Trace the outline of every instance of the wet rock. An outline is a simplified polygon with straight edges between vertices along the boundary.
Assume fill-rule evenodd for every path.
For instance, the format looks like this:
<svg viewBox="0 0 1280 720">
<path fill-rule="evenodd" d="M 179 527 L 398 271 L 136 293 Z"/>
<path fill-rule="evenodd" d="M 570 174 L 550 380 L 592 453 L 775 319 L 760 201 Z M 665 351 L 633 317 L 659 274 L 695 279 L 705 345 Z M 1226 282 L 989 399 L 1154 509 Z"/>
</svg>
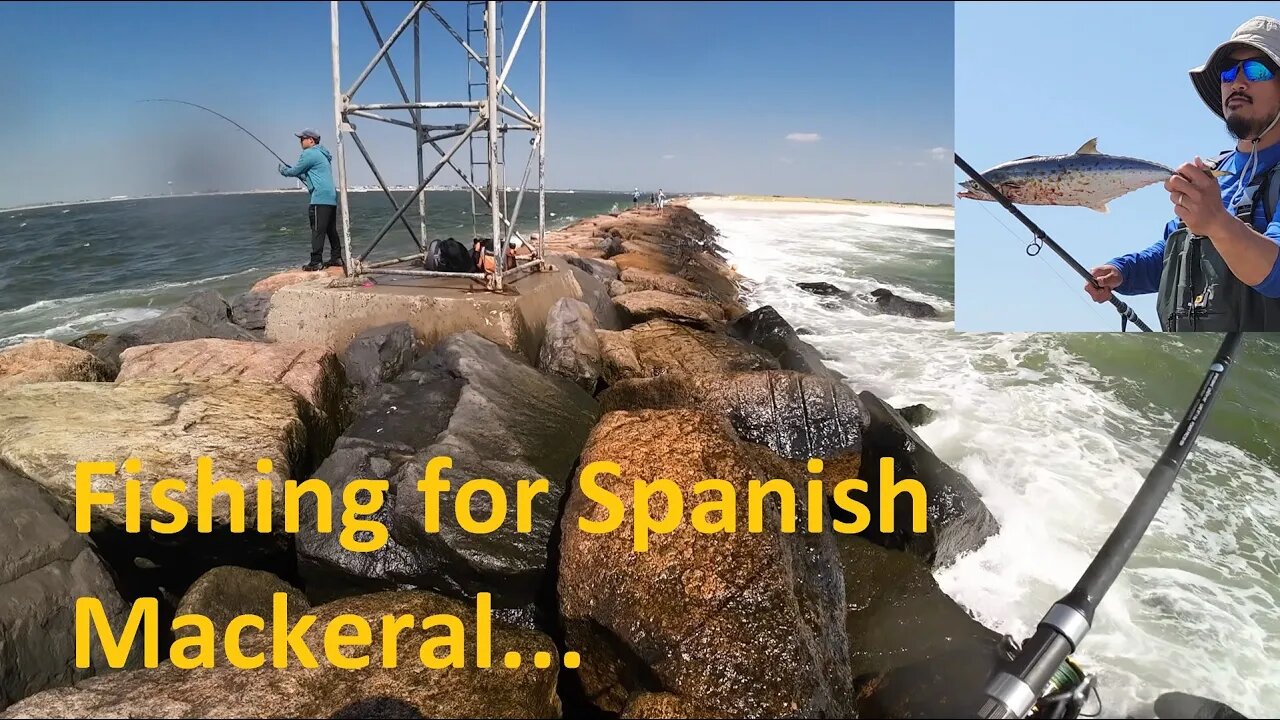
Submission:
<svg viewBox="0 0 1280 720">
<path fill-rule="evenodd" d="M 870 293 L 878 309 L 883 313 L 915 318 L 933 318 L 938 316 L 937 310 L 928 304 L 923 302 L 911 300 L 897 296 L 888 289 L 878 288 Z"/>
<path fill-rule="evenodd" d="M 720 711 L 700 705 L 696 698 L 692 699 L 664 692 L 643 692 L 630 699 L 620 715 L 623 720 L 660 720 L 668 718 L 704 718 L 711 720 L 724 716 Z"/>
<path fill-rule="evenodd" d="M 843 375 L 826 367 L 820 353 L 811 345 L 801 340 L 788 322 L 784 319 L 770 306 L 764 306 L 734 321 L 727 330 L 730 336 L 763 349 L 778 360 L 782 369 L 823 376 L 834 379 L 843 379 Z"/>
<path fill-rule="evenodd" d="M 897 668 L 934 659 L 958 650 L 971 651 L 976 657 L 999 640 L 1000 635 L 984 626 L 941 590 L 928 567 L 912 554 L 879 546 L 863 538 L 837 534 L 844 574 L 848 611 L 846 620 L 852 655 L 852 673 L 860 677 L 881 674 Z"/>
<path fill-rule="evenodd" d="M 849 292 L 841 289 L 827 282 L 800 282 L 796 285 L 801 289 L 812 294 L 824 297 L 834 297 L 844 299 L 852 299 L 853 295 Z"/>
<path fill-rule="evenodd" d="M 98 598 L 113 629 L 121 627 L 127 610 L 108 569 L 85 541 L 49 504 L 35 484 L 0 467 L 0 504 L 4 518 L 0 525 L 0 710 L 28 696 L 111 670 L 100 644 L 93 643 L 91 668 L 75 669 L 75 602 L 78 597 Z M 135 651 L 133 661 L 141 655 Z"/>
<path fill-rule="evenodd" d="M 947 718 L 972 716 L 981 701 L 982 690 L 1000 659 L 998 645 L 994 641 L 986 643 L 976 643 L 885 672 L 859 678 L 855 702 L 858 713 L 863 717 L 886 718 Z"/>
<path fill-rule="evenodd" d="M 613 301 L 605 284 L 595 276 L 585 272 L 575 265 L 566 266 L 573 276 L 580 290 L 580 298 L 589 308 L 595 319 L 596 325 L 601 329 L 614 331 L 623 329 L 624 325 L 618 308 Z"/>
<path fill-rule="evenodd" d="M 935 411 L 923 404 L 915 404 L 913 405 L 897 409 L 898 414 L 912 427 L 919 427 L 932 421 L 936 415 Z"/>
<path fill-rule="evenodd" d="M 98 382 L 108 380 L 110 375 L 108 367 L 88 351 L 47 339 L 33 339 L 0 352 L 0 389 L 28 383 L 70 381 Z"/>
<path fill-rule="evenodd" d="M 215 291 L 201 291 L 190 296 L 180 305 L 159 316 L 129 324 L 107 336 L 87 349 L 100 359 L 114 375 L 120 369 L 120 356 L 123 351 L 132 347 L 210 338 L 251 341 L 257 340 L 255 334 L 231 322 L 230 309 L 225 300 Z"/>
<path fill-rule="evenodd" d="M 475 637 L 476 609 L 426 592 L 386 592 L 344 599 L 311 610 L 317 619 L 302 635 L 300 642 L 310 649 L 319 667 L 306 669 L 292 652 L 285 668 L 272 667 L 272 635 L 251 630 L 242 634 L 242 652 L 249 657 L 262 652 L 268 660 L 256 670 L 232 667 L 222 655 L 212 668 L 181 669 L 166 660 L 159 667 L 97 677 L 70 687 L 46 691 L 18 703 L 0 717 L 56 718 L 61 717 L 239 717 L 243 718 L 296 717 L 502 717 L 559 718 L 562 712 L 556 689 L 560 660 L 554 644 L 544 635 L 495 621 L 492 626 L 493 667 L 477 667 Z M 371 630 L 369 644 L 344 647 L 343 655 L 370 658 L 367 667 L 354 670 L 335 667 L 324 651 L 324 631 L 337 616 L 350 614 L 361 618 Z M 425 630 L 421 622 L 438 613 L 458 617 L 466 630 L 459 643 L 465 660 L 460 666 L 443 671 L 426 666 L 419 656 L 425 642 L 441 640 L 448 631 L 437 625 Z M 411 615 L 416 624 L 396 634 L 395 667 L 387 668 L 383 661 L 383 617 Z M 501 665 L 506 651 L 518 652 L 524 660 L 516 670 Z M 538 670 L 531 659 L 539 652 L 550 654 L 551 667 Z M 436 648 L 436 657 L 443 657 L 447 649 Z M 350 624 L 343 635 L 352 637 Z"/>
<path fill-rule="evenodd" d="M 737 440 L 726 421 L 703 412 L 679 410 L 608 413 L 593 430 L 582 457 L 582 467 L 601 460 L 617 463 L 622 476 L 599 475 L 596 482 L 622 500 L 623 520 L 613 532 L 589 534 L 574 521 L 562 524 L 559 589 L 566 649 L 582 653 L 577 675 L 584 694 L 605 712 L 621 712 L 634 692 L 660 690 L 692 704 L 713 708 L 722 716 L 848 716 L 852 687 L 844 619 L 844 591 L 834 539 L 830 533 L 747 532 L 747 501 L 735 503 L 736 533 L 702 533 L 686 519 L 693 508 L 693 485 L 707 478 L 724 479 L 742 499 L 749 479 L 789 477 L 788 468 L 766 449 Z M 646 552 L 633 549 L 634 481 L 668 478 L 690 499 L 685 518 L 672 533 L 651 536 Z M 575 483 L 563 516 L 601 522 L 610 511 L 590 500 Z M 778 528 L 780 512 L 776 494 L 762 502 L 765 528 Z M 799 518 L 805 517 L 805 492 L 796 492 Z"/>
<path fill-rule="evenodd" d="M 998 524 L 968 479 L 939 459 L 901 415 L 871 392 L 858 393 L 870 420 L 864 439 L 863 469 L 866 481 L 875 487 L 881 476 L 881 459 L 893 458 L 893 476 L 894 480 L 915 479 L 924 487 L 926 498 L 926 532 L 916 534 L 912 528 L 912 498 L 904 492 L 895 501 L 895 532 L 877 536 L 876 541 L 890 548 L 908 550 L 932 568 L 945 567 L 962 554 L 975 550 L 1000 529 Z M 871 530 L 879 526 L 879 504 L 869 496 L 859 499 L 872 510 Z"/>
<path fill-rule="evenodd" d="M 805 461 L 811 458 L 832 458 L 846 455 L 861 456 L 868 417 L 857 395 L 843 383 L 826 378 L 789 371 L 770 370 L 694 376 L 678 373 L 668 373 L 654 378 L 622 380 L 600 395 L 601 411 L 652 409 L 699 409 L 727 419 L 741 439 L 763 445 L 784 458 Z M 857 475 L 856 461 L 852 470 Z"/>
<path fill-rule="evenodd" d="M 675 295 L 694 297 L 700 297 L 704 294 L 701 289 L 686 279 L 671 274 L 654 272 L 641 269 L 629 268 L 620 272 L 620 280 L 630 286 L 633 291 L 655 290 Z"/>
<path fill-rule="evenodd" d="M 381 384 L 395 378 L 415 361 L 421 350 L 421 345 L 412 327 L 406 322 L 396 322 L 368 329 L 356 335 L 339 356 L 346 377 L 351 386 L 355 398 L 364 398 Z"/>
<path fill-rule="evenodd" d="M 597 404 L 589 394 L 566 380 L 541 373 L 510 352 L 470 331 L 446 338 L 393 382 L 383 384 L 367 399 L 329 457 L 314 475 L 332 487 L 334 528 L 340 526 L 345 488 L 356 478 L 379 478 L 390 482 L 386 500 L 376 512 L 362 511 L 390 528 L 387 543 L 373 552 L 353 552 L 341 547 L 339 533 L 316 533 L 316 504 L 304 497 L 297 543 L 299 564 L 311 598 L 340 596 L 364 588 L 384 588 L 403 583 L 458 597 L 473 597 L 479 591 L 494 591 L 494 608 L 526 607 L 535 602 L 545 583 L 551 537 L 558 520 L 562 496 L 581 447 L 598 414 Z M 492 534 L 465 532 L 457 523 L 454 507 L 461 483 L 474 478 L 492 479 L 507 492 L 507 519 Z M 431 458 L 448 457 L 453 465 L 439 472 L 451 488 L 440 494 L 440 532 L 424 531 L 424 496 L 417 487 Z M 549 490 L 533 498 L 529 532 L 519 532 L 515 522 L 517 482 L 546 478 Z M 470 498 L 471 516 L 482 522 L 491 516 L 489 496 L 481 491 Z"/>
<path fill-rule="evenodd" d="M 544 339 L 539 356 L 539 370 L 566 378 L 592 395 L 601 377 L 601 355 L 595 320 L 590 308 L 583 302 L 568 297 L 556 301 L 548 315 Z"/>
<path fill-rule="evenodd" d="M 633 375 L 625 353 L 605 351 L 606 377 L 612 372 L 616 372 L 610 383 L 629 377 L 652 377 L 668 372 L 680 372 L 691 375 L 710 374 L 750 370 L 779 369 L 779 362 L 766 352 L 721 333 L 715 333 L 663 320 L 656 320 L 632 327 L 624 332 L 628 347 L 634 355 L 640 373 Z"/>
<path fill-rule="evenodd" d="M 723 309 L 719 305 L 703 299 L 684 296 L 654 290 L 630 291 L 614 299 L 615 303 L 627 312 L 633 324 L 658 319 L 676 321 L 710 329 L 722 328 L 726 320 Z"/>
<path fill-rule="evenodd" d="M 208 571 L 194 582 L 177 605 L 176 615 L 193 614 L 208 617 L 219 636 L 224 633 L 229 622 L 240 615 L 251 614 L 266 618 L 272 617 L 274 593 L 284 593 L 286 597 L 287 616 L 292 625 L 311 607 L 303 592 L 269 572 L 232 566 L 221 566 Z M 190 624 L 174 630 L 175 638 L 198 636 L 198 629 Z"/>
<path fill-rule="evenodd" d="M 214 378 L 183 380 L 141 378 L 115 383 L 46 383 L 18 386 L 0 392 L 0 462 L 41 486 L 65 513 L 74 512 L 76 465 L 91 461 L 117 463 L 115 473 L 96 474 L 92 480 L 94 491 L 113 493 L 113 502 L 92 507 L 93 538 L 101 554 L 119 574 L 131 573 L 130 582 L 146 583 L 154 576 L 135 566 L 134 557 L 144 557 L 162 569 L 167 587 L 184 587 L 207 569 L 226 564 L 271 568 L 288 549 L 288 535 L 284 532 L 283 503 L 273 503 L 273 533 L 257 533 L 257 484 L 264 479 L 271 484 L 273 495 L 280 498 L 286 478 L 306 478 L 316 465 L 310 441 L 323 427 L 309 402 L 282 384 Z M 224 492 L 213 499 L 210 533 L 197 532 L 197 458 L 211 458 L 211 477 L 215 480 L 229 479 L 244 490 L 244 508 L 233 507 Z M 186 483 L 186 492 L 169 492 L 168 496 L 188 510 L 189 523 L 179 534 L 156 534 L 149 529 L 151 519 L 168 522 L 173 518 L 152 503 L 152 486 L 171 477 Z M 139 481 L 141 533 L 125 533 L 126 479 Z M 247 532 L 231 535 L 231 518 L 243 518 Z M 122 464 L 128 457 L 139 460 L 137 472 L 129 472 Z M 259 459 L 269 460 L 272 466 L 259 465 Z"/>
<path fill-rule="evenodd" d="M 237 325 L 255 334 L 256 338 L 261 339 L 265 330 L 267 317 L 270 309 L 270 294 L 261 292 L 243 292 L 233 300 L 230 310 L 232 322 Z"/>
</svg>

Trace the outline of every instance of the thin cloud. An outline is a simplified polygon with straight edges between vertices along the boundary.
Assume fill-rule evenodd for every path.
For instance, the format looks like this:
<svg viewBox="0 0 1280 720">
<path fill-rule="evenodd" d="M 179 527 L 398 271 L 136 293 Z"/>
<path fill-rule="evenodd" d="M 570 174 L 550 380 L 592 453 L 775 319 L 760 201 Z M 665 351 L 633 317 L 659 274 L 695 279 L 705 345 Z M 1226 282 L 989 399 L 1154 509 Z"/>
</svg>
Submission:
<svg viewBox="0 0 1280 720">
<path fill-rule="evenodd" d="M 938 161 L 949 160 L 953 158 L 953 153 L 950 149 L 943 147 L 935 147 L 929 150 L 929 152 L 933 159 Z"/>
<path fill-rule="evenodd" d="M 664 160 L 670 160 L 675 159 L 676 156 L 673 154 L 666 154 L 662 156 L 663 161 Z"/>
<path fill-rule="evenodd" d="M 811 133 L 795 132 L 793 133 L 789 133 L 786 137 L 787 141 L 800 142 L 818 142 L 822 137 L 817 133 Z"/>
</svg>

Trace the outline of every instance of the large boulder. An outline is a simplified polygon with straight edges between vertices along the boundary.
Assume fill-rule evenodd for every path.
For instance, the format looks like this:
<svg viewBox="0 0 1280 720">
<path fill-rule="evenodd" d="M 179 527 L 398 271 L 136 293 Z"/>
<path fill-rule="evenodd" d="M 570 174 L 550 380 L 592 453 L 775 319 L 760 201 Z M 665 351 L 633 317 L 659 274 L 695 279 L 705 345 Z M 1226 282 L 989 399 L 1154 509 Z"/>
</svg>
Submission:
<svg viewBox="0 0 1280 720">
<path fill-rule="evenodd" d="M 919 301 L 912 300 L 898 296 L 886 288 L 878 288 L 869 293 L 876 307 L 883 313 L 915 318 L 936 318 L 938 314 L 937 310 L 929 304 Z"/>
<path fill-rule="evenodd" d="M 562 710 L 556 691 L 560 660 L 555 643 L 541 633 L 513 627 L 495 619 L 491 627 L 492 667 L 477 667 L 476 608 L 429 593 L 408 591 L 371 594 L 330 603 L 311 610 L 317 620 L 299 635 L 319 666 L 303 668 L 295 653 L 289 651 L 286 668 L 273 667 L 272 633 L 248 630 L 241 637 L 241 652 L 250 657 L 262 653 L 267 660 L 257 669 L 242 669 L 231 666 L 218 644 L 213 668 L 180 669 L 167 660 L 157 667 L 101 676 L 68 687 L 45 691 L 9 708 L 0 718 L 129 717 L 203 718 L 348 717 L 559 718 Z M 369 643 L 351 645 L 341 650 L 346 657 L 368 657 L 369 663 L 361 670 L 336 667 L 323 649 L 326 628 L 342 615 L 356 615 L 371 630 Z M 423 622 L 436 615 L 456 616 L 466 631 L 457 637 L 463 664 L 444 671 L 427 666 L 419 656 L 427 642 L 440 646 L 449 631 L 436 624 L 424 629 Z M 407 616 L 415 622 L 396 633 L 392 668 L 384 659 L 384 618 Z M 502 664 L 507 652 L 519 653 L 523 661 L 516 670 Z M 532 658 L 543 652 L 552 660 L 547 669 L 536 668 Z M 446 657 L 447 646 L 433 650 L 437 658 Z M 352 638 L 351 623 L 341 635 Z"/>
<path fill-rule="evenodd" d="M 249 292 L 263 294 L 269 296 L 281 288 L 300 283 L 314 281 L 320 279 L 331 280 L 344 276 L 344 270 L 340 267 L 328 267 L 315 272 L 298 269 L 279 272 L 262 279 L 257 282 L 251 287 Z"/>
<path fill-rule="evenodd" d="M 334 354 L 325 347 L 296 343 L 263 343 L 235 340 L 201 339 L 132 347 L 121 353 L 121 367 L 116 381 L 145 378 L 176 380 L 207 378 L 223 378 L 244 381 L 258 381 L 283 385 L 303 397 L 327 424 L 328 442 L 346 422 L 346 381 L 343 368 Z M 324 437 L 315 437 L 317 444 L 326 442 Z"/>
<path fill-rule="evenodd" d="M 927 566 L 912 554 L 882 547 L 860 537 L 838 535 L 847 597 L 847 626 L 851 649 L 852 672 L 856 677 L 869 678 L 903 667 L 939 658 L 958 650 L 970 650 L 976 657 L 999 641 L 1001 636 L 980 623 L 942 591 Z"/>
<path fill-rule="evenodd" d="M 619 309 L 613 301 L 606 284 L 596 276 L 586 272 L 576 265 L 571 264 L 565 266 L 572 275 L 580 290 L 580 298 L 590 309 L 599 328 L 604 330 L 615 331 L 623 329 L 624 325 Z"/>
<path fill-rule="evenodd" d="M 81 462 L 115 463 L 115 472 L 97 474 L 89 480 L 94 491 L 112 493 L 112 501 L 91 507 L 93 537 L 105 559 L 120 573 L 136 565 L 142 574 L 136 582 L 149 582 L 146 577 L 162 577 L 167 587 L 185 587 L 207 569 L 227 563 L 271 568 L 288 549 L 282 502 L 272 502 L 272 533 L 256 533 L 258 485 L 263 479 L 270 484 L 273 498 L 281 498 L 286 478 L 307 478 L 315 464 L 310 441 L 321 425 L 308 401 L 282 384 L 217 378 L 188 380 L 142 378 L 116 383 L 46 383 L 18 386 L 0 392 L 0 462 L 42 486 L 67 515 L 76 507 L 76 467 Z M 198 532 L 197 476 L 199 457 L 211 458 L 211 481 L 229 479 L 244 490 L 244 507 L 233 506 L 224 492 L 216 495 L 210 509 L 211 532 Z M 151 531 L 150 521 L 169 522 L 173 517 L 153 504 L 152 486 L 169 477 L 185 482 L 185 492 L 168 492 L 168 497 L 186 509 L 189 521 L 179 533 L 162 534 Z M 138 481 L 140 532 L 126 532 L 126 481 Z M 244 518 L 244 533 L 230 533 L 232 516 Z M 130 458 L 140 461 L 133 472 L 125 463 Z"/>
<path fill-rule="evenodd" d="M 711 332 L 663 320 L 655 320 L 612 334 L 600 332 L 605 379 L 610 385 L 627 378 L 656 376 L 669 372 L 680 372 L 691 375 L 753 370 L 779 369 L 779 362 L 764 350 L 744 343 L 724 334 Z"/>
<path fill-rule="evenodd" d="M 108 380 L 110 376 L 110 369 L 94 355 L 84 350 L 62 343 L 46 339 L 33 339 L 0 352 L 0 389 L 22 384 L 41 382 L 75 381 L 92 382 Z"/>
<path fill-rule="evenodd" d="M 601 411 L 653 409 L 700 409 L 727 418 L 741 439 L 763 445 L 784 458 L 805 461 L 810 458 L 861 457 L 868 417 L 858 396 L 840 381 L 791 371 L 767 370 L 705 375 L 689 375 L 675 371 L 654 378 L 622 380 L 600 395 Z"/>
<path fill-rule="evenodd" d="M 858 394 L 866 410 L 869 422 L 864 438 L 862 466 L 865 470 L 865 479 L 874 489 L 880 480 L 882 459 L 893 459 L 893 480 L 915 479 L 926 489 L 926 532 L 916 534 L 912 529 L 912 497 L 906 492 L 895 499 L 893 533 L 875 534 L 877 542 L 891 548 L 907 550 L 935 569 L 949 565 L 959 556 L 976 549 L 999 531 L 999 524 L 984 504 L 979 493 L 965 476 L 941 461 L 897 411 L 868 390 Z M 878 502 L 866 502 L 873 515 L 867 537 L 880 525 Z"/>
<path fill-rule="evenodd" d="M 704 294 L 701 289 L 686 279 L 671 274 L 654 272 L 636 268 L 625 269 L 620 274 L 619 279 L 631 287 L 634 291 L 654 290 L 676 295 L 695 297 L 700 297 Z"/>
<path fill-rule="evenodd" d="M 110 669 L 100 643 L 91 645 L 91 667 L 76 669 L 75 598 L 90 597 L 101 601 L 106 616 L 114 629 L 121 627 L 127 611 L 108 569 L 80 535 L 76 533 L 48 502 L 33 483 L 0 467 L 0 508 L 5 518 L 0 523 L 0 710 L 17 701 L 47 689 L 66 685 Z M 135 651 L 131 660 L 138 660 L 141 654 Z"/>
<path fill-rule="evenodd" d="M 422 345 L 411 326 L 406 322 L 397 322 L 371 328 L 360 333 L 348 344 L 339 357 L 354 398 L 364 399 L 383 383 L 394 379 L 418 358 L 422 350 Z"/>
<path fill-rule="evenodd" d="M 479 591 L 493 591 L 495 608 L 528 609 L 546 589 L 550 547 L 564 493 L 578 453 L 599 413 L 595 399 L 569 381 L 541 373 L 507 350 L 469 331 L 446 338 L 395 381 L 383 385 L 362 406 L 357 416 L 315 475 L 332 487 L 334 527 L 342 521 L 344 488 L 355 478 L 386 478 L 391 486 L 384 506 L 374 514 L 390 529 L 386 545 L 372 552 L 352 552 L 341 546 L 339 533 L 316 533 L 316 505 L 303 499 L 298 544 L 299 564 L 312 597 L 331 597 L 358 589 L 412 585 L 458 597 L 472 597 Z M 491 479 L 505 490 L 508 517 L 495 532 L 487 534 L 468 533 L 459 526 L 454 509 L 460 486 L 473 478 Z M 451 487 L 440 495 L 439 533 L 424 531 L 424 494 L 417 489 L 428 463 L 436 456 L 449 457 L 452 466 L 439 472 Z M 523 533 L 516 526 L 517 483 L 547 479 L 548 492 L 537 495 L 531 503 L 531 527 Z M 470 504 L 473 519 L 488 520 L 492 511 L 486 493 L 473 494 Z"/>
<path fill-rule="evenodd" d="M 251 614 L 266 618 L 272 617 L 274 597 L 275 593 L 285 593 L 287 616 L 291 623 L 296 623 L 311 606 L 303 592 L 269 572 L 232 566 L 222 566 L 210 570 L 201 576 L 187 589 L 175 611 L 176 616 L 191 614 L 208 618 L 218 635 L 224 633 L 229 622 L 240 615 Z M 176 639 L 198 635 L 196 626 L 187 625 L 173 631 Z"/>
<path fill-rule="evenodd" d="M 78 346 L 90 351 L 108 367 L 113 377 L 120 367 L 120 356 L 123 351 L 134 346 L 168 343 L 207 338 L 255 341 L 258 336 L 232 322 L 229 304 L 215 290 L 204 290 L 190 295 L 179 305 L 156 317 L 134 322 L 102 337 L 95 342 L 85 338 Z"/>
<path fill-rule="evenodd" d="M 626 312 L 633 323 L 641 323 L 652 320 L 667 320 L 680 322 L 709 329 L 719 329 L 723 327 L 726 319 L 723 308 L 718 304 L 702 299 L 653 290 L 631 291 L 619 297 L 614 298 L 614 302 Z"/>
<path fill-rule="evenodd" d="M 593 430 L 581 459 L 582 468 L 600 460 L 617 464 L 621 476 L 599 475 L 595 482 L 620 500 L 621 522 L 614 530 L 595 535 L 581 528 L 580 520 L 601 522 L 614 511 L 588 498 L 576 483 L 565 508 L 560 547 L 559 597 L 567 649 L 582 653 L 577 678 L 584 696 L 605 712 L 619 713 L 638 692 L 660 692 L 675 695 L 645 710 L 631 706 L 635 717 L 687 704 L 713 708 L 721 717 L 850 716 L 852 689 L 844 611 L 845 592 L 833 534 L 805 532 L 806 492 L 796 491 L 797 533 L 778 532 L 781 505 L 775 493 L 760 503 L 765 532 L 748 532 L 747 482 L 752 479 L 792 477 L 787 466 L 766 449 L 738 440 L 725 420 L 696 410 L 609 412 Z M 672 532 L 650 535 L 647 551 L 634 550 L 636 481 L 671 480 L 686 499 L 681 520 Z M 694 485 L 710 477 L 729 482 L 740 501 L 735 504 L 736 532 L 702 533 L 689 522 L 697 501 L 721 499 L 718 493 L 693 493 Z M 671 505 L 650 499 L 639 504 L 659 518 Z M 709 513 L 711 522 L 723 521 L 723 510 Z"/>
<path fill-rule="evenodd" d="M 620 274 L 616 263 L 609 260 L 585 257 L 575 254 L 564 255 L 566 261 L 594 277 L 602 283 L 607 283 L 614 280 L 618 280 Z"/>
<path fill-rule="evenodd" d="M 539 367 L 542 371 L 566 378 L 594 396 L 601 375 L 601 361 L 599 340 L 596 334 L 597 328 L 591 309 L 583 302 L 570 298 L 561 298 L 552 307 L 547 319 L 545 334 L 539 357 Z"/>
<path fill-rule="evenodd" d="M 763 349 L 777 359 L 782 369 L 808 373 L 836 379 L 843 379 L 842 375 L 826 366 L 820 353 L 813 346 L 799 338 L 796 332 L 786 320 L 782 318 L 772 306 L 764 306 L 737 319 L 727 328 L 730 336 Z"/>
<path fill-rule="evenodd" d="M 247 291 L 236 296 L 230 305 L 230 316 L 233 323 L 253 333 L 256 338 L 261 340 L 264 336 L 267 318 L 270 308 L 270 293 Z"/>
</svg>

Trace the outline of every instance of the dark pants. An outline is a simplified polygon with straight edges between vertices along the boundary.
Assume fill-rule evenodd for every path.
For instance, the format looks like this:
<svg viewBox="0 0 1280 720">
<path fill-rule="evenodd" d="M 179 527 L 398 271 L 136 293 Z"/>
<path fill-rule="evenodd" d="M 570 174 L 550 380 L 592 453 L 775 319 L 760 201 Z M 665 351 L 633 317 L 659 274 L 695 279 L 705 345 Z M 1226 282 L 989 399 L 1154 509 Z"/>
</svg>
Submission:
<svg viewBox="0 0 1280 720">
<path fill-rule="evenodd" d="M 309 219 L 312 232 L 311 263 L 316 264 L 322 264 L 324 243 L 327 235 L 330 247 L 330 258 L 338 261 L 342 258 L 340 242 L 337 226 L 337 207 L 332 205 L 309 205 Z"/>
</svg>

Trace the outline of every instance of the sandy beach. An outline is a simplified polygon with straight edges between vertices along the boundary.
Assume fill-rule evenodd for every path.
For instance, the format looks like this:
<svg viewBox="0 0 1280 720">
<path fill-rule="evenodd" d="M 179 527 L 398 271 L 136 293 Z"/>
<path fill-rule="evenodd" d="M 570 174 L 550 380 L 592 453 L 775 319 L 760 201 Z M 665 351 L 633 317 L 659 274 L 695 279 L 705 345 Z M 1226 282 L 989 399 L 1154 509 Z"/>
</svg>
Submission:
<svg viewBox="0 0 1280 720">
<path fill-rule="evenodd" d="M 741 210 L 753 212 L 775 212 L 789 214 L 840 214 L 861 216 L 862 221 L 877 224 L 932 229 L 954 230 L 954 207 L 885 203 L 817 198 L 753 196 L 735 195 L 731 196 L 696 196 L 685 200 L 694 211 L 709 210 Z"/>
</svg>

